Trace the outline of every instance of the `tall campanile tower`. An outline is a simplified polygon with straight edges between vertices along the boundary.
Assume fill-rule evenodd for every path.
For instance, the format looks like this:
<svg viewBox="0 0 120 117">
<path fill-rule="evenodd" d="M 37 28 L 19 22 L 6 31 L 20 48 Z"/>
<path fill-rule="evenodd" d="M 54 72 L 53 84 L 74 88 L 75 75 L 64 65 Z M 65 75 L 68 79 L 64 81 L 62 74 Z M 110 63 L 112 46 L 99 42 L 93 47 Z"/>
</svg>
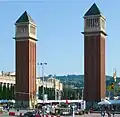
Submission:
<svg viewBox="0 0 120 117">
<path fill-rule="evenodd" d="M 36 91 L 36 25 L 35 23 L 27 12 L 25 11 L 17 21 L 16 20 L 15 27 L 16 25 L 15 33 L 16 57 L 16 83 L 15 87 L 16 101 L 16 106 L 23 106 L 32 107 L 35 99 Z"/>
<path fill-rule="evenodd" d="M 100 101 L 101 99 L 105 98 L 106 92 L 106 85 L 105 68 L 105 37 L 106 39 L 105 23 L 106 21 L 104 16 L 103 16 L 98 8 L 95 3 L 91 6 L 91 7 L 86 13 L 84 16 L 84 33 L 83 31 L 84 37 L 84 100 L 86 100 L 88 102 Z"/>
</svg>

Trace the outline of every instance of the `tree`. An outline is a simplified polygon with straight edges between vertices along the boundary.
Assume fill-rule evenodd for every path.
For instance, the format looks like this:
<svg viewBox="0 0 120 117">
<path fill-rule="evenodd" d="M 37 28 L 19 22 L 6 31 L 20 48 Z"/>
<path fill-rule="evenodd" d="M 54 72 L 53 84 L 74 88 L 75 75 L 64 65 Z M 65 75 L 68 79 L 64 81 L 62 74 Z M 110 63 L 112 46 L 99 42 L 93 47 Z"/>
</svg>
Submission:
<svg viewBox="0 0 120 117">
<path fill-rule="evenodd" d="M 42 101 L 43 97 L 43 86 L 42 86 L 40 87 L 39 88 L 39 99 L 41 99 Z"/>
<path fill-rule="evenodd" d="M 39 100 L 41 96 L 40 89 L 41 87 L 39 87 L 38 90 L 38 98 Z"/>
<path fill-rule="evenodd" d="M 2 99 L 2 82 L 0 85 L 0 99 Z"/>
<path fill-rule="evenodd" d="M 13 93 L 12 89 L 13 91 L 12 86 L 11 84 L 9 87 L 9 99 L 12 100 L 13 98 L 13 94 L 11 93 Z"/>
<path fill-rule="evenodd" d="M 2 95 L 2 99 L 5 99 L 3 100 L 7 99 L 7 98 L 6 94 L 7 96 L 6 92 L 7 93 L 6 89 L 7 91 L 6 84 L 3 85 Z"/>
<path fill-rule="evenodd" d="M 43 98 L 42 92 L 43 94 L 42 90 L 43 92 L 43 86 L 42 86 L 40 87 L 39 88 L 39 99 L 43 99 L 42 96 Z"/>
<path fill-rule="evenodd" d="M 48 99 L 50 100 L 54 99 L 54 95 L 53 88 L 49 88 L 48 91 Z"/>
<path fill-rule="evenodd" d="M 11 100 L 15 97 L 13 97 L 14 94 L 13 89 L 11 84 L 8 88 L 8 92 L 7 90 L 8 94 L 8 99 Z"/>
<path fill-rule="evenodd" d="M 71 90 L 70 96 L 70 100 L 75 100 L 76 93 L 75 90 Z"/>
<path fill-rule="evenodd" d="M 14 85 L 11 85 L 11 98 L 14 99 L 15 99 L 15 90 L 14 92 L 15 88 Z"/>
<path fill-rule="evenodd" d="M 48 88 L 48 94 L 47 92 L 48 96 L 48 100 L 50 100 L 50 88 Z"/>
<path fill-rule="evenodd" d="M 63 87 L 63 99 L 68 99 L 68 87 L 64 86 Z"/>
<path fill-rule="evenodd" d="M 44 94 L 47 94 L 47 87 L 44 87 Z"/>
<path fill-rule="evenodd" d="M 55 89 L 53 88 L 51 88 L 51 99 L 54 100 L 55 98 Z"/>
<path fill-rule="evenodd" d="M 10 88 L 8 83 L 6 89 L 6 94 L 7 100 L 10 99 Z"/>
<path fill-rule="evenodd" d="M 115 85 L 114 83 L 111 83 L 111 89 L 114 89 Z"/>
</svg>

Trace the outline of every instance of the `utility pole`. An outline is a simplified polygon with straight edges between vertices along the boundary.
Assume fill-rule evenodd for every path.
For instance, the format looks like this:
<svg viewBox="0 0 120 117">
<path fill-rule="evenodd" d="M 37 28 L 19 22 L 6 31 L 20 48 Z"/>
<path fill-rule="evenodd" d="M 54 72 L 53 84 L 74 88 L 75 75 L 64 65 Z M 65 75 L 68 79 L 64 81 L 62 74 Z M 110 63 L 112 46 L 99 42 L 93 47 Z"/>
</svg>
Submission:
<svg viewBox="0 0 120 117">
<path fill-rule="evenodd" d="M 61 95 L 60 88 L 60 79 L 59 81 L 59 101 L 61 99 Z"/>
<path fill-rule="evenodd" d="M 83 93 L 84 90 L 82 88 L 82 101 L 83 99 L 83 95 L 84 91 Z"/>
<path fill-rule="evenodd" d="M 54 76 L 54 90 L 55 100 L 57 100 L 56 97 L 56 81 Z"/>
</svg>

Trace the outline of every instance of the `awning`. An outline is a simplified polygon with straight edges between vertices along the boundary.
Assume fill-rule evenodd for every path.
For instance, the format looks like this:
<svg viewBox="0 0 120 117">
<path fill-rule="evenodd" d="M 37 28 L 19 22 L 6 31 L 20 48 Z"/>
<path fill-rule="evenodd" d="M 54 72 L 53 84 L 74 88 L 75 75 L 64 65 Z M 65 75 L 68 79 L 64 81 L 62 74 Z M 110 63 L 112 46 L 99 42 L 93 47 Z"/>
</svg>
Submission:
<svg viewBox="0 0 120 117">
<path fill-rule="evenodd" d="M 117 104 L 115 105 L 120 104 L 120 100 L 110 100 L 108 101 L 112 104 Z"/>
<path fill-rule="evenodd" d="M 8 103 L 8 100 L 0 100 L 0 103 Z"/>
<path fill-rule="evenodd" d="M 102 101 L 97 104 L 99 105 L 110 105 L 112 103 L 108 100 L 102 100 Z"/>
</svg>

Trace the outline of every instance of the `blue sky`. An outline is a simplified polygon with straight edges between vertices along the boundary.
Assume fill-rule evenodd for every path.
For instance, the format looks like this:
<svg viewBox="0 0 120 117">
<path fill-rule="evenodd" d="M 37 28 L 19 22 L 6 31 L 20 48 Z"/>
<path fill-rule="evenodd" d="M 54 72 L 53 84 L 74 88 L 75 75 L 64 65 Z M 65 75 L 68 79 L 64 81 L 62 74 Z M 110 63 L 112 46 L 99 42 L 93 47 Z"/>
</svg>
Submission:
<svg viewBox="0 0 120 117">
<path fill-rule="evenodd" d="M 29 1 L 23 2 L 10 0 L 5 2 L 0 1 L 0 24 L 1 28 L 0 39 L 1 40 L 0 45 L 0 70 L 6 71 L 15 71 L 15 41 L 11 38 L 15 36 L 14 35 L 15 28 L 14 23 L 26 9 L 29 14 L 30 14 L 37 24 L 37 36 L 39 41 L 37 43 L 37 62 L 46 62 L 49 64 L 45 68 L 45 74 L 67 75 L 68 74 L 84 74 L 84 53 L 83 49 L 84 41 L 83 36 L 81 33 L 83 30 L 83 15 L 90 7 L 94 2 L 97 4 L 103 14 L 106 18 L 107 22 L 106 23 L 106 29 L 108 35 L 106 39 L 106 74 L 111 75 L 113 74 L 113 69 L 116 68 L 117 70 L 117 75 L 120 76 L 120 56 L 119 52 L 120 48 L 120 28 L 119 30 L 120 24 L 120 1 L 116 1 L 98 0 L 41 0 L 35 2 Z M 39 72 L 39 68 L 37 65 L 37 75 Z"/>
</svg>

